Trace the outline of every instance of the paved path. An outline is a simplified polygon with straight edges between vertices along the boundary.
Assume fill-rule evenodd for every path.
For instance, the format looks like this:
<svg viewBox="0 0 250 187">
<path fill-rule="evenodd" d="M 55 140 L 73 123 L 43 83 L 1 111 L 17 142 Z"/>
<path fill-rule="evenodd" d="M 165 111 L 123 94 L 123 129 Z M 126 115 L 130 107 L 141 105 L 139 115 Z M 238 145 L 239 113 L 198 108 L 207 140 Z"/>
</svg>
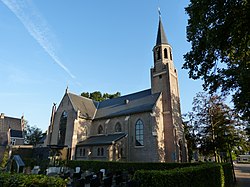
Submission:
<svg viewBox="0 0 250 187">
<path fill-rule="evenodd" d="M 250 187 L 250 164 L 240 164 L 238 163 L 234 165 L 235 172 L 236 178 L 236 187 Z"/>
</svg>

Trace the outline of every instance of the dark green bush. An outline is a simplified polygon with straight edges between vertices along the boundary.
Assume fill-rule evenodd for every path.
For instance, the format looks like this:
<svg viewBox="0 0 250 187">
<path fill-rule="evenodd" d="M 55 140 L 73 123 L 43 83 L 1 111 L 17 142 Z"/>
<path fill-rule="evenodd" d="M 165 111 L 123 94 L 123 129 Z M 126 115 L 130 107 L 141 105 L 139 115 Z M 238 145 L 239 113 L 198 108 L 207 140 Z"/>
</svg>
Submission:
<svg viewBox="0 0 250 187">
<path fill-rule="evenodd" d="M 52 187 L 50 186 L 57 187 L 65 187 L 67 183 L 67 181 L 62 179 L 58 177 L 49 177 L 45 175 L 34 175 L 16 174 L 4 173 L 0 173 L 0 186 L 5 187 L 18 187 L 16 186 L 23 187 L 29 186 L 44 187 Z"/>
<path fill-rule="evenodd" d="M 187 167 L 192 166 L 200 165 L 200 163 L 151 163 L 143 163 L 135 162 L 137 163 L 129 162 L 119 162 L 99 161 L 68 161 L 67 166 L 70 168 L 81 167 L 82 170 L 89 170 L 98 171 L 101 169 L 106 169 L 112 172 L 123 170 L 129 171 L 146 170 L 167 170 L 171 169 Z"/>
<path fill-rule="evenodd" d="M 68 161 L 67 166 L 71 168 L 80 167 L 83 171 L 86 170 L 98 171 L 103 168 L 110 172 L 114 172 L 124 170 L 129 172 L 130 174 L 134 174 L 134 179 L 141 182 L 142 186 L 147 187 L 153 186 L 176 187 L 217 187 L 221 186 L 230 187 L 233 183 L 232 172 L 232 168 L 229 163 L 223 164 L 218 164 L 210 163 L 206 164 L 202 163 L 143 163 L 121 162 L 95 161 Z"/>
<path fill-rule="evenodd" d="M 222 165 L 221 163 L 224 173 L 225 181 L 225 185 L 226 187 L 230 187 L 233 186 L 234 182 L 233 169 L 231 163 L 223 163 Z"/>
<path fill-rule="evenodd" d="M 179 168 L 171 170 L 159 171 L 152 171 L 140 170 L 135 172 L 134 179 L 140 181 L 141 186 L 144 187 L 156 187 L 160 186 L 169 187 L 211 187 L 211 186 L 215 187 L 219 187 L 224 186 L 224 176 L 222 166 L 218 164 L 203 164 L 199 166 L 180 168 Z"/>
</svg>

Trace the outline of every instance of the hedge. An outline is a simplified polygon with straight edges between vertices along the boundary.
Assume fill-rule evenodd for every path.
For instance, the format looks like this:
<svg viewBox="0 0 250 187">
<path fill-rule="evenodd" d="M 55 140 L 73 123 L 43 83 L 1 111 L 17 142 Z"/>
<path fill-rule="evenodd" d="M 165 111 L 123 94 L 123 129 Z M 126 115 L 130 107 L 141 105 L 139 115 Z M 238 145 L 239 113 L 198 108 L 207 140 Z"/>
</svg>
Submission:
<svg viewBox="0 0 250 187">
<path fill-rule="evenodd" d="M 233 185 L 235 181 L 234 182 L 233 170 L 232 165 L 229 163 L 223 163 L 222 165 L 221 163 L 224 172 L 225 182 L 225 187 L 228 187 L 235 186 Z"/>
<path fill-rule="evenodd" d="M 67 166 L 71 168 L 79 167 L 83 170 L 91 170 L 95 172 L 99 171 L 101 169 L 105 169 L 109 172 L 115 173 L 117 171 L 127 171 L 134 175 L 134 179 L 140 182 L 143 187 L 157 186 L 176 187 L 211 187 L 209 186 L 218 187 L 229 187 L 233 185 L 233 180 L 232 167 L 230 163 L 217 164 L 215 163 L 146 163 L 120 162 L 98 161 L 68 161 Z"/>
<path fill-rule="evenodd" d="M 232 180 L 232 176 L 228 170 L 232 171 L 229 166 L 231 164 L 222 164 L 224 165 L 216 164 L 202 164 L 202 165 L 191 167 L 179 168 L 171 170 L 159 171 L 154 171 L 140 170 L 136 171 L 134 175 L 134 179 L 140 182 L 141 187 L 156 187 L 160 186 L 169 187 L 212 187 L 210 186 L 217 187 L 227 187 L 233 184 Z"/>
<path fill-rule="evenodd" d="M 4 173 L 0 173 L 0 186 L 3 187 L 27 187 L 25 186 L 34 187 L 52 187 L 50 186 L 57 187 L 66 187 L 67 181 L 68 180 L 63 180 L 62 178 L 58 177 L 49 177 L 45 175 L 34 175 L 16 174 Z"/>
<path fill-rule="evenodd" d="M 123 170 L 128 171 L 147 170 L 168 170 L 178 168 L 188 167 L 193 166 L 200 165 L 200 163 L 160 163 L 152 162 L 148 163 L 142 162 L 119 162 L 101 161 L 68 161 L 66 165 L 68 167 L 73 169 L 77 167 L 81 167 L 82 170 L 91 170 L 96 172 L 100 170 L 101 169 L 105 169 L 111 172 L 114 172 Z"/>
</svg>

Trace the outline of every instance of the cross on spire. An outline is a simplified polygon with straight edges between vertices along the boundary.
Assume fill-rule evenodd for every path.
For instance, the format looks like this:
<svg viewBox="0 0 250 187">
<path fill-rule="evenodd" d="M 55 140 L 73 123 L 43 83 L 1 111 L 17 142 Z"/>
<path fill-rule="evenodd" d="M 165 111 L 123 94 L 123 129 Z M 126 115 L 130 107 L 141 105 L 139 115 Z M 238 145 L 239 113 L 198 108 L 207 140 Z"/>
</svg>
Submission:
<svg viewBox="0 0 250 187">
<path fill-rule="evenodd" d="M 158 12 L 160 19 L 161 17 L 161 11 L 159 5 L 158 7 Z"/>
</svg>

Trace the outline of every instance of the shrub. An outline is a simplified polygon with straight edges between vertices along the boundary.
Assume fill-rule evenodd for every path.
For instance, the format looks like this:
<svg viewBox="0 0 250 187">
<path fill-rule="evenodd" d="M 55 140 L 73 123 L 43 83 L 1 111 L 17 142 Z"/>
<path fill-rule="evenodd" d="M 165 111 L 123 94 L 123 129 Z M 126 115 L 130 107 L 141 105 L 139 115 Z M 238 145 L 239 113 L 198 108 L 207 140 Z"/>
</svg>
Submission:
<svg viewBox="0 0 250 187">
<path fill-rule="evenodd" d="M 224 181 L 224 173 L 221 165 L 217 164 L 202 164 L 202 165 L 191 167 L 179 168 L 171 170 L 159 171 L 152 171 L 140 170 L 135 172 L 134 179 L 140 181 L 141 186 L 144 187 L 164 186 L 165 187 L 209 187 L 211 186 L 216 187 L 223 187 L 225 182 Z"/>
<path fill-rule="evenodd" d="M 44 187 L 52 187 L 50 186 L 57 187 L 62 187 L 66 186 L 67 182 L 67 180 L 64 180 L 58 177 L 49 177 L 45 175 L 34 175 L 16 174 L 4 173 L 0 173 L 0 185 L 2 185 L 4 187 L 14 187 L 18 186 L 23 187 L 29 186 Z"/>
<path fill-rule="evenodd" d="M 106 169 L 110 171 L 110 172 L 114 172 L 124 170 L 128 171 L 147 170 L 167 170 L 171 169 L 187 167 L 192 166 L 200 165 L 200 163 L 156 163 L 150 162 L 152 163 L 126 162 L 119 162 L 101 161 L 68 161 L 67 166 L 70 168 L 81 167 L 82 170 L 89 170 L 98 171 L 101 169 Z"/>
<path fill-rule="evenodd" d="M 5 150 L 2 158 L 2 163 L 1 161 L 0 167 L 3 168 L 5 167 L 8 161 L 9 155 L 9 147 L 7 146 Z"/>
<path fill-rule="evenodd" d="M 221 164 L 223 169 L 225 181 L 225 186 L 228 187 L 233 186 L 234 182 L 233 169 L 231 163 L 225 163 Z"/>
</svg>

